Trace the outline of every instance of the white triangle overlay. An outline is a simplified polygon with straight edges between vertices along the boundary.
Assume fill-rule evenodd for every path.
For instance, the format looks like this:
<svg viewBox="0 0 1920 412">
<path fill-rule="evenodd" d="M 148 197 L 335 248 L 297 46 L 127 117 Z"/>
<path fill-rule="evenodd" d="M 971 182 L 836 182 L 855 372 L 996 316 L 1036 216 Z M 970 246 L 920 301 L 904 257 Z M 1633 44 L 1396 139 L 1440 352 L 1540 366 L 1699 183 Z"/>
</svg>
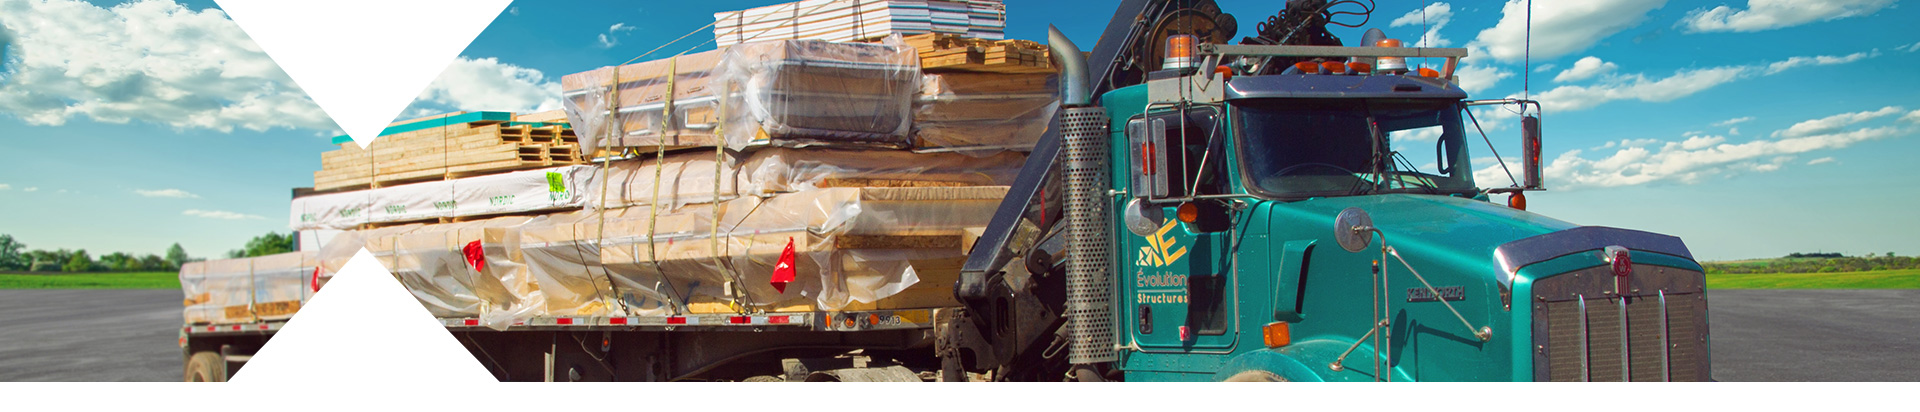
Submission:
<svg viewBox="0 0 1920 412">
<path fill-rule="evenodd" d="M 229 380 L 233 382 L 367 383 L 473 383 L 497 381 L 400 282 L 365 249 L 361 250 Z"/>
<path fill-rule="evenodd" d="M 339 127 L 364 149 L 388 125 L 510 4 L 512 0 L 216 0 L 223 10 L 271 57 Z"/>
</svg>

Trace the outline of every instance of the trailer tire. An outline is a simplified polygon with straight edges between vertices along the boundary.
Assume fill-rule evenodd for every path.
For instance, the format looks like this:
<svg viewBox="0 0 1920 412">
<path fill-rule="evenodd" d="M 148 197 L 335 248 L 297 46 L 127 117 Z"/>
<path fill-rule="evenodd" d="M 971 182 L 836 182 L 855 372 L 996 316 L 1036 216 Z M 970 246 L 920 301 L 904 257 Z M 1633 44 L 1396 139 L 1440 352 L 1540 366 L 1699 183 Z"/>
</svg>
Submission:
<svg viewBox="0 0 1920 412">
<path fill-rule="evenodd" d="M 208 351 L 200 351 L 191 355 L 186 362 L 183 375 L 183 382 L 225 382 L 227 378 L 227 367 L 225 359 L 218 352 Z"/>
</svg>

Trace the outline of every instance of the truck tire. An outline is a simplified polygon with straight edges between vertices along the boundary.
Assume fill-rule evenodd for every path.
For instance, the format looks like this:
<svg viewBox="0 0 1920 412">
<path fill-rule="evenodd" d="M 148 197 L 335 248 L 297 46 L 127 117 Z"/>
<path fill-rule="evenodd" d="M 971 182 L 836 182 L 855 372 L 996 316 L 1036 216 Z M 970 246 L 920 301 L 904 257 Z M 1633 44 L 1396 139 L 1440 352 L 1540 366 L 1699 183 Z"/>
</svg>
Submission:
<svg viewBox="0 0 1920 412">
<path fill-rule="evenodd" d="M 1270 371 L 1258 370 L 1250 370 L 1238 373 L 1225 380 L 1227 382 L 1287 382 L 1287 380 Z"/>
<path fill-rule="evenodd" d="M 193 354 L 188 358 L 185 366 L 183 380 L 187 382 L 225 382 L 227 378 L 227 366 L 225 360 L 219 353 L 211 351 L 200 351 Z"/>
</svg>

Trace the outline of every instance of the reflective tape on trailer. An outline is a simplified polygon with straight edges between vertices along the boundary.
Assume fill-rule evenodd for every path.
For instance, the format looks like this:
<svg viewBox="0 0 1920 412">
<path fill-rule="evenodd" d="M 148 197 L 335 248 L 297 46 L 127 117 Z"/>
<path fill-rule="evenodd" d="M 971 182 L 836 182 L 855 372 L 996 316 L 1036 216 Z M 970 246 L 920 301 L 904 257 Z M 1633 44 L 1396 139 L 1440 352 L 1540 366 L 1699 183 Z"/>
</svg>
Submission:
<svg viewBox="0 0 1920 412">
<path fill-rule="evenodd" d="M 227 324 L 208 324 L 183 326 L 182 331 L 189 335 L 223 335 L 246 334 L 264 334 L 278 331 L 284 325 L 285 321 L 268 321 L 266 322 L 258 322 Z"/>
<path fill-rule="evenodd" d="M 614 317 L 589 316 L 538 317 L 516 322 L 506 330 L 583 330 L 600 329 L 623 330 L 671 330 L 683 327 L 697 327 L 704 329 L 750 328 L 756 330 L 767 328 L 783 330 L 852 331 L 930 328 L 935 317 L 933 309 L 910 309 L 906 310 L 893 310 L 833 312 L 773 313 L 748 315 L 734 314 L 707 314 L 664 316 L 636 316 Z M 442 322 L 447 328 L 469 329 L 484 327 L 478 318 L 442 318 Z"/>
</svg>

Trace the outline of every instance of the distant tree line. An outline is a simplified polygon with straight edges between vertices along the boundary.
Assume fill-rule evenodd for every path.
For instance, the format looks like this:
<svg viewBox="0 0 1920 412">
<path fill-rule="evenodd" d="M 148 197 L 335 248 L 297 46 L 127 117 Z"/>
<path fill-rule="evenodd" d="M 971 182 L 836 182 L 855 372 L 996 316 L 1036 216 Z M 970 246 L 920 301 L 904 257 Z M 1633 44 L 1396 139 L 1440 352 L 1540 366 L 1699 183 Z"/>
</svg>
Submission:
<svg viewBox="0 0 1920 412">
<path fill-rule="evenodd" d="M 1920 258 L 1905 256 L 1896 256 L 1892 251 L 1882 255 L 1844 256 L 1838 253 L 1794 253 L 1782 258 L 1754 261 L 1732 262 L 1714 262 L 1702 263 L 1709 274 L 1725 273 L 1730 274 L 1765 273 L 1821 273 L 1911 269 L 1920 268 Z"/>
<path fill-rule="evenodd" d="M 121 252 L 116 252 L 95 257 L 84 249 L 28 250 L 25 244 L 6 234 L 0 234 L 0 271 L 68 272 L 141 271 L 176 271 L 185 263 L 206 260 L 190 256 L 179 243 L 175 243 L 168 248 L 164 256 L 150 254 L 142 256 Z M 292 234 L 269 233 L 250 240 L 243 249 L 228 252 L 228 258 L 262 256 L 293 251 L 293 238 Z"/>
</svg>

